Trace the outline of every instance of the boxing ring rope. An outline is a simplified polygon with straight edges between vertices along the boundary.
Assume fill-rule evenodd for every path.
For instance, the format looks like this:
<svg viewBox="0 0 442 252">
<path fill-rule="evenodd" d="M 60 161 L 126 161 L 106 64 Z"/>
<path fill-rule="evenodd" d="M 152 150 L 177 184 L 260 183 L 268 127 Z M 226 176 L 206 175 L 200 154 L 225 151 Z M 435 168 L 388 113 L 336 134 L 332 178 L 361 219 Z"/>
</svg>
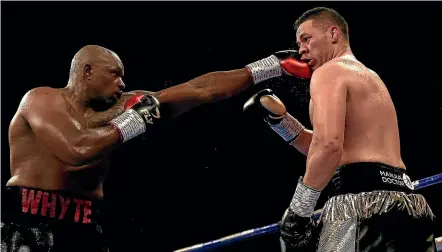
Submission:
<svg viewBox="0 0 442 252">
<path fill-rule="evenodd" d="M 247 239 L 253 237 L 262 236 L 260 235 L 275 233 L 279 231 L 279 223 L 275 223 L 261 227 L 252 229 L 237 233 L 215 240 L 203 243 L 198 244 L 188 247 L 176 250 L 173 252 L 203 251 L 227 245 L 235 242 Z M 442 182 L 442 173 L 435 175 L 415 181 L 412 183 L 415 189 L 416 190 L 435 185 Z M 314 219 L 317 220 L 322 212 L 322 209 L 317 209 L 314 214 Z"/>
</svg>

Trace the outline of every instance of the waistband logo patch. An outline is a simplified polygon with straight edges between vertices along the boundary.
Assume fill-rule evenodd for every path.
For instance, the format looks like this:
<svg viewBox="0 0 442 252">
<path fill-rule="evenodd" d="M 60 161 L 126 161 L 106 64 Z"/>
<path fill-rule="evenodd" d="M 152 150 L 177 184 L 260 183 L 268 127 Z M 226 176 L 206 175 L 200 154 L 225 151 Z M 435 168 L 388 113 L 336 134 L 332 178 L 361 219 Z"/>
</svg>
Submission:
<svg viewBox="0 0 442 252">
<path fill-rule="evenodd" d="M 406 186 L 412 190 L 414 190 L 414 186 L 411 180 L 408 175 L 407 176 L 404 172 L 403 176 L 403 180 Z"/>
<path fill-rule="evenodd" d="M 397 185 L 407 187 L 412 190 L 414 190 L 414 186 L 413 186 L 409 177 L 404 173 L 403 172 L 402 178 L 400 175 L 384 171 L 381 170 L 380 173 L 382 182 L 384 183 Z"/>
</svg>

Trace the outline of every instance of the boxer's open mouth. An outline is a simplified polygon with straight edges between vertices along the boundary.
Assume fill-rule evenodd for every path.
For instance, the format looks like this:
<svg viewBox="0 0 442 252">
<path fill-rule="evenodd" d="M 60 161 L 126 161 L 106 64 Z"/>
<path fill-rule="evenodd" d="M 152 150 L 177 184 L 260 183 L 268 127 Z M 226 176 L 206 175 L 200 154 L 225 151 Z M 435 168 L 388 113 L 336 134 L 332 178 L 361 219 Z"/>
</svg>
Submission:
<svg viewBox="0 0 442 252">
<path fill-rule="evenodd" d="M 300 60 L 303 62 L 309 64 L 312 60 L 312 59 L 305 58 Z"/>
<path fill-rule="evenodd" d="M 115 96 L 118 98 L 116 99 L 120 99 L 122 95 L 122 91 L 119 91 L 115 93 Z"/>
</svg>

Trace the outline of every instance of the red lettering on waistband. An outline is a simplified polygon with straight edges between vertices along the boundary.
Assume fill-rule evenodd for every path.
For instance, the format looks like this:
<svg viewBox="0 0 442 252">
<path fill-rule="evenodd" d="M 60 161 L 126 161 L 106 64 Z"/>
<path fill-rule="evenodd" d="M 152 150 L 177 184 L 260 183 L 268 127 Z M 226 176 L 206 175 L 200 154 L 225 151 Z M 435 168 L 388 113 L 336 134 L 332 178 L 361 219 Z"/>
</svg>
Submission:
<svg viewBox="0 0 442 252">
<path fill-rule="evenodd" d="M 27 194 L 28 190 L 27 189 L 23 189 L 22 192 L 22 212 L 27 213 L 29 209 L 29 204 L 31 204 L 31 214 L 35 214 L 38 212 L 38 208 L 42 193 L 41 191 L 38 191 L 36 196 L 34 199 L 34 190 L 30 190 L 29 193 L 30 194 Z"/>
<path fill-rule="evenodd" d="M 57 201 L 57 194 L 55 193 L 51 193 L 51 201 L 49 204 L 48 200 L 49 194 L 48 192 L 43 192 L 43 197 L 41 213 L 42 216 L 46 216 L 47 214 L 47 209 L 49 206 L 50 210 L 50 217 L 54 218 L 55 217 Z"/>
<path fill-rule="evenodd" d="M 67 219 L 69 221 L 73 221 L 77 223 L 88 224 L 92 223 L 92 216 L 94 215 L 92 205 L 93 201 L 89 200 L 70 197 L 57 192 L 38 190 L 27 188 L 21 188 L 21 195 L 22 197 L 21 202 L 22 204 L 21 209 L 23 213 L 30 213 L 33 215 L 39 215 L 45 217 L 57 218 L 61 220 Z M 69 208 L 71 201 L 75 204 L 75 210 L 73 206 Z M 65 218 L 67 214 L 68 218 Z"/>
<path fill-rule="evenodd" d="M 85 202 L 83 213 L 84 214 L 82 223 L 86 223 L 85 224 L 91 223 L 91 221 L 87 216 L 91 214 L 91 211 L 89 207 L 93 206 L 92 205 L 92 202 L 87 200 Z"/>
<path fill-rule="evenodd" d="M 67 196 L 65 200 L 61 195 L 59 195 L 61 208 L 62 208 L 59 217 L 60 220 L 64 219 L 64 217 L 67 211 L 67 208 L 70 202 L 70 198 L 68 197 Z"/>
<path fill-rule="evenodd" d="M 78 222 L 80 217 L 80 208 L 83 203 L 84 205 L 84 200 L 74 198 L 74 202 L 76 203 L 76 208 L 74 220 L 76 222 Z"/>
</svg>

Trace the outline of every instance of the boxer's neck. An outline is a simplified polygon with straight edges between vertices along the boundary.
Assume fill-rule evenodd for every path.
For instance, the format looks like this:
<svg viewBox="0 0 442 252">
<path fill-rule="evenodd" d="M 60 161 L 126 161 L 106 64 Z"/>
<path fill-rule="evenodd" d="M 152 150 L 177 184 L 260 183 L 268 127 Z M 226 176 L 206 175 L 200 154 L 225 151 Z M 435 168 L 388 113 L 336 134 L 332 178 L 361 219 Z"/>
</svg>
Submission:
<svg viewBox="0 0 442 252">
<path fill-rule="evenodd" d="M 344 44 L 341 46 L 336 48 L 334 51 L 332 59 L 338 58 L 346 56 L 354 56 L 349 45 L 348 44 Z"/>
<path fill-rule="evenodd" d="M 89 98 L 87 94 L 86 87 L 86 85 L 81 85 L 81 83 L 77 82 L 71 82 L 71 80 L 67 86 L 66 86 L 65 90 L 66 90 L 65 95 L 72 107 L 73 107 L 77 110 L 84 113 L 89 107 Z"/>
</svg>

